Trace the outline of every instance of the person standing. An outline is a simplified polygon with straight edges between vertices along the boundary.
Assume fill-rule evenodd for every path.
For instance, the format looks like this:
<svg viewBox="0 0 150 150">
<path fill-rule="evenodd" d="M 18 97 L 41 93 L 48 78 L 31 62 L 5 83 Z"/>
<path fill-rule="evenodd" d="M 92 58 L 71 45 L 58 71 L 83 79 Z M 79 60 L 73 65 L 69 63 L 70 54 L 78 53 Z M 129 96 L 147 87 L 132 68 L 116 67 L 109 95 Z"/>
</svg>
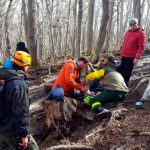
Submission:
<svg viewBox="0 0 150 150">
<path fill-rule="evenodd" d="M 8 69 L 1 68 L 0 71 L 0 80 L 4 79 L 3 89 L 2 87 L 0 98 L 0 150 L 38 150 L 38 147 L 35 141 L 29 132 L 29 102 L 28 87 L 26 82 L 27 78 L 26 72 L 27 72 L 31 63 L 31 56 L 27 53 L 23 51 L 17 51 L 11 60 L 12 60 L 12 68 Z"/>
<path fill-rule="evenodd" d="M 132 73 L 133 67 L 137 64 L 139 59 L 140 59 L 142 54 L 144 50 L 145 44 L 145 34 L 144 30 L 140 28 L 138 24 L 138 19 L 136 18 L 134 18 L 129 21 L 130 28 L 126 33 L 124 37 L 123 45 L 122 46 L 120 52 L 121 57 L 122 55 L 121 62 L 121 63 L 117 69 L 118 72 L 121 73 L 124 79 L 126 84 L 128 85 L 129 80 Z"/>
</svg>

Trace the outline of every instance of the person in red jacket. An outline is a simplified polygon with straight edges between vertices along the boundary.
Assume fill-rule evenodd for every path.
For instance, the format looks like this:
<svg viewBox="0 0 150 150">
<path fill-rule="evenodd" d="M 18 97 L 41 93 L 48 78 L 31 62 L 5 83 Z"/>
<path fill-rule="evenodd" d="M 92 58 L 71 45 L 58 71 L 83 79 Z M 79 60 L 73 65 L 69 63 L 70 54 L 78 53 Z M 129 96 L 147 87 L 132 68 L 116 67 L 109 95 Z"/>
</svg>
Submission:
<svg viewBox="0 0 150 150">
<path fill-rule="evenodd" d="M 130 28 L 126 33 L 124 37 L 123 46 L 121 47 L 120 54 L 122 57 L 120 66 L 117 69 L 117 71 L 121 73 L 124 78 L 126 84 L 128 84 L 130 77 L 131 76 L 134 65 L 138 63 L 138 61 L 140 58 L 144 50 L 145 44 L 145 34 L 144 30 L 140 28 L 138 24 L 138 19 L 136 18 L 134 18 L 129 21 Z"/>
<path fill-rule="evenodd" d="M 82 85 L 80 79 L 80 71 L 85 68 L 87 67 L 88 61 L 86 58 L 82 57 L 81 57 L 77 59 L 73 61 L 74 60 L 68 60 L 62 68 L 58 75 L 56 80 L 54 84 L 52 85 L 52 89 L 49 93 L 47 98 L 45 99 L 53 99 L 59 101 L 59 100 L 63 100 L 65 94 L 66 97 L 67 96 L 71 97 L 74 96 L 74 91 L 75 89 L 81 92 L 82 93 L 86 92 L 88 89 L 87 87 Z"/>
</svg>

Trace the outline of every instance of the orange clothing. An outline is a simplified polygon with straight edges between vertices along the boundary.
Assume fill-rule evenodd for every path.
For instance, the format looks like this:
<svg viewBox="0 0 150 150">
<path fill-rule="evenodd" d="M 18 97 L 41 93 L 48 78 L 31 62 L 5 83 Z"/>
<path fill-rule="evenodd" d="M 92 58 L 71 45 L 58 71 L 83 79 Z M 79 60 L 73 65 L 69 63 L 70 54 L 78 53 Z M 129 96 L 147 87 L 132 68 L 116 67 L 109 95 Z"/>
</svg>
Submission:
<svg viewBox="0 0 150 150">
<path fill-rule="evenodd" d="M 74 61 L 70 60 L 68 60 L 64 66 L 62 68 L 59 74 L 58 75 L 56 80 L 54 84 L 53 83 L 53 88 L 57 87 L 57 85 L 62 87 L 64 90 L 65 95 L 67 96 L 71 96 L 73 94 L 73 90 L 76 89 L 81 91 L 82 90 L 82 86 L 81 83 L 77 83 L 76 81 L 79 76 L 79 71 L 76 67 L 74 63 Z"/>
</svg>

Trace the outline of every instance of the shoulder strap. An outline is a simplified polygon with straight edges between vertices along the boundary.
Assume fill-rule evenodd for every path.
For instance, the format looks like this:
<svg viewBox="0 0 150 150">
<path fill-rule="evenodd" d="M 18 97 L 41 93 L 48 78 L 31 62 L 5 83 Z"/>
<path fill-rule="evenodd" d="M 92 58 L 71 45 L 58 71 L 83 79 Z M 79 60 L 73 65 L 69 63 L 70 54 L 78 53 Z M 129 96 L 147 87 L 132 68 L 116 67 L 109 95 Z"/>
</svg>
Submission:
<svg viewBox="0 0 150 150">
<path fill-rule="evenodd" d="M 18 79 L 22 80 L 22 78 L 17 77 L 13 77 L 11 78 L 10 78 L 6 80 L 0 80 L 0 92 L 2 92 L 5 84 L 6 83 L 12 80 Z"/>
</svg>

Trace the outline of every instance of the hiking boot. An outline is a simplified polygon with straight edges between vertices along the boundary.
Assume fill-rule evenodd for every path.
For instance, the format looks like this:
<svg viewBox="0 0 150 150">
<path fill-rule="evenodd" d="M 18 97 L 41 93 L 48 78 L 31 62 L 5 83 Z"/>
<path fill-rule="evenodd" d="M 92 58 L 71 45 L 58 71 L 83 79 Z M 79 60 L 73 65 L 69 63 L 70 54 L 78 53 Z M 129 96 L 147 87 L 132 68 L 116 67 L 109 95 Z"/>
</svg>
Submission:
<svg viewBox="0 0 150 150">
<path fill-rule="evenodd" d="M 98 113 L 96 114 L 95 119 L 99 121 L 103 119 L 105 119 L 110 120 L 110 119 L 112 115 L 112 113 L 107 109 L 103 108 L 103 110 L 102 110 Z"/>
</svg>

